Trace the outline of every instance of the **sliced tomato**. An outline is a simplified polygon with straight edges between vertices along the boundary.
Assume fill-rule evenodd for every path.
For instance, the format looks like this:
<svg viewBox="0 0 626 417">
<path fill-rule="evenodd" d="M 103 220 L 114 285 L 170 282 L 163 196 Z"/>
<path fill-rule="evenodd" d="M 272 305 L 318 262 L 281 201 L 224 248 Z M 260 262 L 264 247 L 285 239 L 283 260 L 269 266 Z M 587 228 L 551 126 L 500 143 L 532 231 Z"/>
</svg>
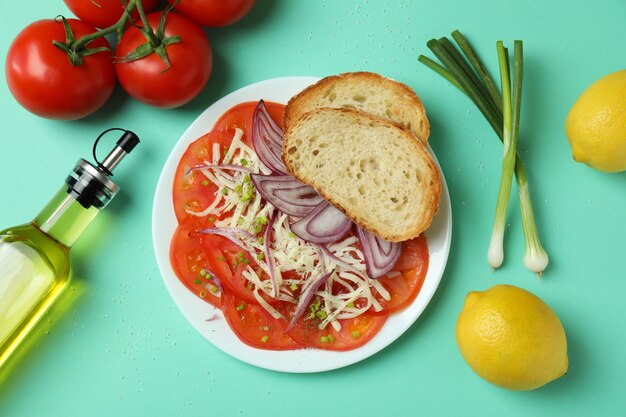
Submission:
<svg viewBox="0 0 626 417">
<path fill-rule="evenodd" d="M 366 313 L 352 319 L 340 320 L 341 330 L 337 332 L 330 324 L 323 330 L 319 329 L 320 320 L 316 319 L 311 319 L 305 314 L 288 333 L 291 338 L 303 346 L 316 348 L 326 350 L 345 351 L 355 349 L 361 347 L 376 335 L 387 319 L 387 315 L 374 315 Z"/>
<path fill-rule="evenodd" d="M 202 239 L 205 253 L 206 253 L 211 270 L 215 272 L 221 282 L 232 294 L 245 301 L 251 303 L 257 303 L 252 291 L 252 287 L 248 286 L 249 282 L 242 274 L 245 264 L 238 265 L 234 265 L 235 259 L 239 259 L 239 252 L 243 252 L 245 259 L 250 259 L 249 254 L 225 238 L 220 236 L 212 235 L 205 235 Z"/>
<path fill-rule="evenodd" d="M 235 132 L 235 128 L 243 129 L 244 133 L 243 140 L 251 147 L 252 114 L 258 102 L 247 102 L 235 106 L 222 115 L 210 132 L 190 144 L 180 160 L 175 174 L 173 188 L 173 200 L 176 216 L 179 222 L 191 216 L 187 211 L 201 212 L 211 204 L 215 198 L 216 186 L 209 182 L 200 170 L 188 171 L 192 167 L 204 164 L 205 161 L 212 161 L 213 144 L 217 143 L 220 147 L 220 152 L 229 147 Z M 270 102 L 265 103 L 272 117 L 278 124 L 282 126 L 282 115 L 284 111 L 284 105 Z"/>
<path fill-rule="evenodd" d="M 228 293 L 223 296 L 222 309 L 226 319 L 230 326 L 239 338 L 245 343 L 255 348 L 275 350 L 288 350 L 301 348 L 302 346 L 291 338 L 285 331 L 287 324 L 285 320 L 272 317 L 264 308 L 257 304 L 248 303 Z M 282 304 L 275 307 L 283 311 Z"/>
<path fill-rule="evenodd" d="M 209 263 L 203 247 L 201 237 L 197 234 L 197 230 L 203 227 L 202 220 L 197 218 L 190 218 L 186 222 L 179 224 L 173 236 L 170 248 L 170 261 L 174 271 L 181 282 L 193 293 L 200 298 L 216 307 L 220 307 L 221 303 L 221 299 L 216 285 L 211 279 L 211 275 L 202 271 Z"/>
<path fill-rule="evenodd" d="M 423 235 L 403 243 L 403 247 L 401 255 L 393 270 L 400 272 L 401 275 L 392 277 L 386 276 L 379 278 L 380 282 L 389 293 L 391 297 L 390 301 L 384 300 L 378 293 L 376 298 L 383 307 L 383 310 L 378 312 L 371 310 L 371 314 L 378 315 L 382 315 L 392 313 L 400 310 L 411 304 L 416 298 L 423 284 L 429 264 L 429 254 L 426 239 Z"/>
</svg>

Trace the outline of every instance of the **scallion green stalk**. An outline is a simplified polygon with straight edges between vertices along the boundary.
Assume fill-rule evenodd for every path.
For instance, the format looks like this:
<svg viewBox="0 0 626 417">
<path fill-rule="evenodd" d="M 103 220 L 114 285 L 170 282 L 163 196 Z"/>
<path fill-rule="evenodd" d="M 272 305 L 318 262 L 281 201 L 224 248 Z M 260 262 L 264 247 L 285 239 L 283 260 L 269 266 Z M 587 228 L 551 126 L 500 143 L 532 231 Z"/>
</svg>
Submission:
<svg viewBox="0 0 626 417">
<path fill-rule="evenodd" d="M 491 239 L 488 251 L 488 262 L 495 269 L 500 267 L 504 259 L 503 242 L 506 219 L 506 215 L 511 189 L 517 142 L 517 135 L 514 134 L 512 122 L 513 122 L 513 114 L 511 102 L 511 93 L 510 72 L 508 56 L 508 51 L 504 46 L 502 41 L 497 41 L 497 48 L 501 80 L 503 123 L 503 147 L 502 169 L 501 178 Z"/>
</svg>

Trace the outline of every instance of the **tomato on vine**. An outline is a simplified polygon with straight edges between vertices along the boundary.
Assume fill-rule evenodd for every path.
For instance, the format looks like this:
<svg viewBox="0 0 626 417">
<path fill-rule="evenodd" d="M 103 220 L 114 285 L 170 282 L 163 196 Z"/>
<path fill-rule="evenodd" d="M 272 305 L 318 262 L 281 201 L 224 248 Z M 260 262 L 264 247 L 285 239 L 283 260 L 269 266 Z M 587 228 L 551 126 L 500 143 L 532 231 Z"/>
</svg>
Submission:
<svg viewBox="0 0 626 417">
<path fill-rule="evenodd" d="M 125 6 L 123 0 L 64 0 L 65 3 L 75 16 L 87 23 L 97 28 L 106 28 L 115 24 L 120 20 L 124 12 Z M 158 0 L 142 0 L 143 8 L 147 13 L 155 9 Z M 132 15 L 134 19 L 138 17 L 136 10 Z"/>
<path fill-rule="evenodd" d="M 255 0 L 181 0 L 176 4 L 176 0 L 166 0 L 171 4 L 175 4 L 174 8 L 176 12 L 203 26 L 212 27 L 223 27 L 235 23 L 247 15 L 255 4 Z"/>
<path fill-rule="evenodd" d="M 77 19 L 49 20 L 36 21 L 20 32 L 9 48 L 6 61 L 6 78 L 10 90 L 17 102 L 29 111 L 42 117 L 67 120 L 82 118 L 98 110 L 110 97 L 114 89 L 116 77 L 108 42 L 103 36 L 86 42 L 76 43 L 74 39 L 95 34 L 95 28 Z"/>
<path fill-rule="evenodd" d="M 134 26 L 127 29 L 120 39 L 116 51 L 118 59 L 115 68 L 122 88 L 131 96 L 139 101 L 154 106 L 165 108 L 172 108 L 180 106 L 190 101 L 200 93 L 208 81 L 212 68 L 212 49 L 204 31 L 196 24 L 177 14 L 169 12 L 154 12 L 135 22 Z M 150 28 L 156 28 L 155 32 Z"/>
</svg>

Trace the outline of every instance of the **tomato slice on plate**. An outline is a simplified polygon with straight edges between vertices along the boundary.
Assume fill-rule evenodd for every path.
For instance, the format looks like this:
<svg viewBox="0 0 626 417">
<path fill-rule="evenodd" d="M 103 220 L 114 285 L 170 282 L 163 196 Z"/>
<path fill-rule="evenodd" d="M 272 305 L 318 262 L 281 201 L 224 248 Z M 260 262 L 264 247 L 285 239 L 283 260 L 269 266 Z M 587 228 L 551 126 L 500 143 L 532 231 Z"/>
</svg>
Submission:
<svg viewBox="0 0 626 417">
<path fill-rule="evenodd" d="M 370 312 L 375 315 L 382 315 L 392 313 L 407 307 L 415 300 L 423 284 L 429 264 L 429 253 L 426 238 L 422 235 L 403 243 L 403 250 L 393 270 L 400 272 L 401 275 L 390 277 L 386 276 L 379 278 L 379 281 L 389 293 L 391 297 L 390 301 L 384 300 L 378 293 L 376 298 L 383 307 L 383 310 L 376 312 L 372 309 Z"/>
<path fill-rule="evenodd" d="M 319 329 L 320 320 L 316 319 L 310 319 L 306 314 L 300 318 L 293 328 L 288 333 L 295 341 L 304 346 L 326 350 L 345 351 L 355 349 L 361 347 L 369 341 L 376 335 L 387 319 L 387 315 L 374 315 L 366 313 L 352 319 L 340 320 L 341 328 L 338 332 L 329 324 L 324 330 Z"/>
<path fill-rule="evenodd" d="M 272 317 L 264 308 L 257 304 L 248 303 L 230 294 L 226 293 L 223 297 L 222 309 L 228 323 L 240 340 L 252 347 L 263 349 L 276 350 L 289 350 L 301 348 L 302 346 L 291 338 L 285 331 L 287 324 L 285 320 Z M 284 309 L 282 304 L 274 306 L 280 311 Z"/>
<path fill-rule="evenodd" d="M 216 307 L 220 307 L 221 303 L 218 288 L 212 280 L 212 277 L 203 270 L 209 263 L 202 244 L 201 236 L 197 234 L 197 230 L 203 227 L 202 220 L 195 218 L 191 218 L 186 221 L 178 225 L 171 242 L 170 251 L 170 261 L 174 271 L 179 279 L 190 291 L 203 300 Z"/>
<path fill-rule="evenodd" d="M 209 206 L 214 200 L 217 189 L 199 170 L 189 172 L 189 168 L 212 161 L 214 143 L 218 144 L 221 153 L 230 146 L 236 128 L 242 129 L 244 133 L 243 140 L 251 147 L 252 114 L 258 102 L 248 102 L 237 105 L 224 114 L 216 123 L 212 131 L 190 144 L 180 160 L 175 174 L 173 188 L 173 201 L 176 216 L 179 222 L 191 216 L 187 211 L 201 212 Z M 281 126 L 284 109 L 284 105 L 270 102 L 266 102 L 266 106 L 273 119 Z"/>
</svg>

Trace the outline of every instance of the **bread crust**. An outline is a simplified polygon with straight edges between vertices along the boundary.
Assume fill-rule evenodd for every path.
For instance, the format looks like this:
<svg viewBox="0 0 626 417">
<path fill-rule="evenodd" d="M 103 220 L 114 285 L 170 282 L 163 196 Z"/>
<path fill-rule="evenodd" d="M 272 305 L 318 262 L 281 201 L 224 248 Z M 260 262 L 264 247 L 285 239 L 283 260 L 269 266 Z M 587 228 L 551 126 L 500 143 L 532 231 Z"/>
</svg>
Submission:
<svg viewBox="0 0 626 417">
<path fill-rule="evenodd" d="M 361 71 L 356 72 L 348 72 L 323 78 L 316 83 L 311 85 L 290 99 L 286 107 L 283 119 L 283 125 L 285 129 L 298 118 L 314 107 L 333 107 L 327 105 L 321 106 L 311 105 L 313 101 L 317 100 L 323 92 L 334 85 L 346 85 L 352 82 L 364 81 L 375 85 L 379 88 L 387 89 L 391 94 L 400 94 L 408 100 L 408 105 L 413 106 L 419 114 L 420 120 L 420 128 L 413 127 L 409 130 L 424 143 L 427 143 L 430 132 L 430 126 L 423 103 L 414 91 L 407 85 L 376 73 Z M 395 124 L 404 129 L 408 128 L 395 121 L 385 117 L 377 116 L 383 118 Z"/>
<path fill-rule="evenodd" d="M 401 242 L 418 236 L 429 227 L 439 205 L 441 190 L 441 176 L 437 165 L 434 161 L 427 147 L 410 132 L 393 123 L 386 119 L 358 110 L 347 108 L 319 108 L 303 114 L 286 126 L 283 147 L 283 160 L 290 175 L 302 182 L 311 186 L 331 204 L 337 208 L 358 225 L 379 237 L 391 242 Z M 339 112 L 364 122 L 373 122 L 393 129 L 406 140 L 415 151 L 417 157 L 424 161 L 428 167 L 428 172 L 424 173 L 431 179 L 422 193 L 425 197 L 421 202 L 424 206 L 423 214 L 415 219 L 409 227 L 402 233 L 393 233 L 393 231 L 383 229 L 374 224 L 364 215 L 360 212 L 358 207 L 344 207 L 338 202 L 336 197 L 323 187 L 315 179 L 298 169 L 297 165 L 289 155 L 289 150 L 296 139 L 295 131 L 315 115 L 326 111 Z"/>
</svg>

